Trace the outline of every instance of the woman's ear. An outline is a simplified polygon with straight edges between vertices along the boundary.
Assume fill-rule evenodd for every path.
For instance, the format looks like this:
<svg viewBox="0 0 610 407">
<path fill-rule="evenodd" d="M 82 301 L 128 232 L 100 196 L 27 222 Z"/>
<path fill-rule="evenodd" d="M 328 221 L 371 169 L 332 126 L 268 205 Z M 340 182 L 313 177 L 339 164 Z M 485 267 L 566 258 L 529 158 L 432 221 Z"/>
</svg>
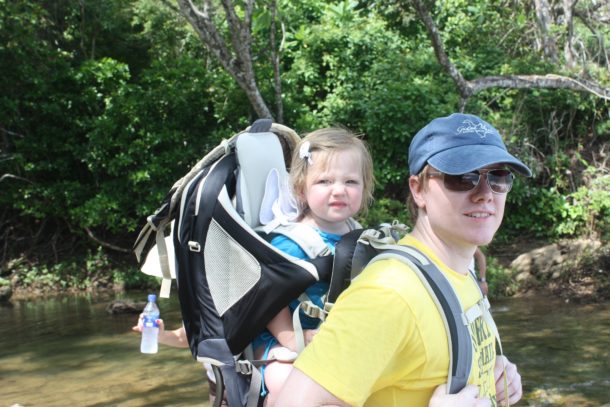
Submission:
<svg viewBox="0 0 610 407">
<path fill-rule="evenodd" d="M 409 186 L 411 194 L 413 198 L 413 201 L 418 208 L 425 208 L 425 201 L 423 197 L 424 186 L 423 183 L 423 177 L 417 176 L 412 174 L 409 178 Z"/>
</svg>

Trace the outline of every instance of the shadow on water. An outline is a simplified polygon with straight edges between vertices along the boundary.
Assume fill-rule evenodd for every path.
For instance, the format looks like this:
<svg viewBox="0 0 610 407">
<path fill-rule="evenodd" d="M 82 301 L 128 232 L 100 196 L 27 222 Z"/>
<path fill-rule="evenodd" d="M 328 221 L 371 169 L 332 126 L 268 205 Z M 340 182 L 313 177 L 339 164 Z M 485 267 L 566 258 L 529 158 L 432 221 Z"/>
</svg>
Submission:
<svg viewBox="0 0 610 407">
<path fill-rule="evenodd" d="M 189 351 L 161 346 L 157 355 L 142 355 L 139 351 L 139 337 L 129 329 L 137 320 L 137 315 L 109 315 L 104 308 L 115 297 L 70 296 L 32 301 L 14 301 L 12 307 L 0 307 L 0 406 L 10 406 L 17 403 L 23 406 L 209 406 L 202 367 L 193 360 Z M 501 332 L 505 353 L 518 364 L 524 386 L 524 399 L 519 406 L 562 406 L 597 407 L 610 402 L 610 373 L 608 345 L 610 341 L 610 304 L 580 306 L 535 297 L 493 301 L 494 316 Z M 162 316 L 170 327 L 177 326 L 180 316 L 177 298 L 159 300 Z M 145 293 L 131 293 L 122 296 L 141 301 Z"/>
</svg>

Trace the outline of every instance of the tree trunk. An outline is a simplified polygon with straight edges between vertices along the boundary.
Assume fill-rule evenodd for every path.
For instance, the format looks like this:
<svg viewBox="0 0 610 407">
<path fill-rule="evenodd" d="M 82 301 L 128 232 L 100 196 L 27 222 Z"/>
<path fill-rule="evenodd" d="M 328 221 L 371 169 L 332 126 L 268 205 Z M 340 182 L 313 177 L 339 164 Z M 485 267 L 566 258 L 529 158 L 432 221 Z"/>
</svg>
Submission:
<svg viewBox="0 0 610 407">
<path fill-rule="evenodd" d="M 537 23 L 541 37 L 541 48 L 544 54 L 549 60 L 555 64 L 559 62 L 557 51 L 557 47 L 555 39 L 550 33 L 549 27 L 552 22 L 550 14 L 550 8 L 547 0 L 535 0 L 535 6 L 537 21 Z"/>
<path fill-rule="evenodd" d="M 232 76 L 245 93 L 255 111 L 260 118 L 273 118 L 262 96 L 256 82 L 251 55 L 251 32 L 252 0 L 247 0 L 243 22 L 238 18 L 231 0 L 223 0 L 222 4 L 227 22 L 229 27 L 232 51 L 229 47 L 215 25 L 214 18 L 216 12 L 211 0 L 203 0 L 203 8 L 199 9 L 191 0 L 177 0 L 181 12 L 193 27 L 208 50 L 220 63 L 225 70 Z"/>
<path fill-rule="evenodd" d="M 564 47 L 564 53 L 565 63 L 568 68 L 572 69 L 576 66 L 574 52 L 573 43 L 574 39 L 573 24 L 573 8 L 577 0 L 574 1 L 570 0 L 564 0 L 563 3 L 565 24 L 566 28 L 566 32 L 567 38 Z"/>
<path fill-rule="evenodd" d="M 276 43 L 276 28 L 277 8 L 277 4 L 276 0 L 272 0 L 270 7 L 271 9 L 271 16 L 272 20 L 270 34 L 271 57 L 274 75 L 274 82 L 276 109 L 276 123 L 283 123 L 283 111 L 282 90 L 280 66 L 280 54 L 282 47 L 284 36 L 284 28 L 283 23 L 280 23 L 282 31 L 282 38 L 279 48 Z"/>
</svg>

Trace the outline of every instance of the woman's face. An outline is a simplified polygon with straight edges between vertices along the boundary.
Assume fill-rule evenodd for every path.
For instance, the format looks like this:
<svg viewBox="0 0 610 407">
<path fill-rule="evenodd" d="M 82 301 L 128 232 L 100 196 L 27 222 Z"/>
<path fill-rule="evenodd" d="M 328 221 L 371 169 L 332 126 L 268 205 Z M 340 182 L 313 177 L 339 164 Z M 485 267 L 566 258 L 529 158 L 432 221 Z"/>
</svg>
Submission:
<svg viewBox="0 0 610 407">
<path fill-rule="evenodd" d="M 476 246 L 489 244 L 502 222 L 507 194 L 501 194 L 493 193 L 488 184 L 486 176 L 482 174 L 478 184 L 474 189 L 464 192 L 451 191 L 445 187 L 442 176 L 428 176 L 423 179 L 424 185 L 419 185 L 418 191 L 415 201 L 420 210 L 420 216 L 426 216 L 433 235 L 445 242 L 460 246 Z M 485 170 L 502 168 L 498 166 L 490 166 L 480 170 L 485 173 Z"/>
</svg>

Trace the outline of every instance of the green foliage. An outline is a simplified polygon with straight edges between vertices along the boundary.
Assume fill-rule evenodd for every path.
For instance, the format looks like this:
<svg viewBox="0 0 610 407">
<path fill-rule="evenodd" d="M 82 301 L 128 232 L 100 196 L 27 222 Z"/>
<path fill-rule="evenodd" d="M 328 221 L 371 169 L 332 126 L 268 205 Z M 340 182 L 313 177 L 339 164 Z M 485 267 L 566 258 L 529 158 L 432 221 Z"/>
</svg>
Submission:
<svg viewBox="0 0 610 407">
<path fill-rule="evenodd" d="M 366 227 L 374 227 L 382 223 L 391 223 L 395 220 L 406 225 L 410 225 L 410 221 L 405 203 L 389 198 L 381 198 L 374 201 L 373 205 L 369 208 L 368 213 L 364 216 L 359 218 L 359 222 Z"/>
<path fill-rule="evenodd" d="M 95 251 L 88 251 L 82 255 L 77 256 L 51 264 L 42 263 L 32 264 L 24 259 L 11 262 L 8 267 L 18 288 L 41 291 L 58 291 L 89 290 L 120 287 L 126 288 L 159 287 L 160 279 L 143 274 L 138 268 L 125 265 L 119 260 L 111 258 L 104 250 L 99 249 Z M 0 278 L 0 286 L 4 284 L 11 284 L 8 280 Z"/>
<path fill-rule="evenodd" d="M 136 267 L 129 267 L 129 268 L 118 270 L 112 275 L 112 279 L 116 285 L 122 286 L 126 289 L 143 288 L 149 288 L 158 289 L 161 284 L 161 279 L 150 276 L 143 273 Z"/>
<path fill-rule="evenodd" d="M 12 234 L 9 222 L 60 225 L 76 236 L 86 227 L 111 241 L 132 242 L 136 228 L 154 211 L 176 179 L 221 140 L 244 128 L 256 117 L 241 89 L 206 49 L 184 18 L 159 0 L 113 0 L 78 4 L 54 0 L 45 2 L 0 0 L 0 128 L 1 236 Z M 285 124 L 303 133 L 325 125 L 341 124 L 365 136 L 374 157 L 378 198 L 362 223 L 371 225 L 396 219 L 409 222 L 405 206 L 407 147 L 414 134 L 431 119 L 457 110 L 459 98 L 455 85 L 437 61 L 427 33 L 411 7 L 402 2 L 360 2 L 345 0 L 296 2 L 280 0 L 276 18 L 276 45 L 281 55 L 281 71 Z M 610 131 L 606 102 L 586 94 L 554 89 L 489 89 L 469 99 L 465 111 L 483 116 L 501 131 L 510 150 L 534 170 L 533 179 L 519 179 L 509 197 L 500 240 L 529 234 L 546 239 L 593 234 L 605 240 L 610 236 L 609 184 L 605 158 Z M 437 3 L 430 9 L 443 37 L 446 52 L 467 80 L 487 75 L 563 73 L 543 58 L 532 45 L 532 8 L 484 1 L 451 0 Z M 267 2 L 256 2 L 253 19 L 253 56 L 258 84 L 270 108 L 275 98 L 270 40 L 272 16 Z M 54 284 L 76 285 L 64 271 L 90 267 L 78 262 L 24 270 L 24 278 Z M 574 29 L 591 55 L 605 55 L 598 40 L 577 18 Z M 142 283 L 138 270 L 117 271 L 98 261 L 99 266 L 127 285 Z M 605 63 L 599 58 L 586 66 L 586 73 L 607 86 L 610 81 Z M 222 35 L 227 37 L 226 22 L 219 21 Z"/>
<path fill-rule="evenodd" d="M 433 116 L 450 113 L 457 100 L 448 81 L 442 74 L 432 54 L 412 54 L 412 47 L 419 46 L 408 42 L 395 33 L 387 29 L 385 22 L 371 10 L 353 10 L 349 19 L 344 16 L 356 4 L 349 2 L 340 2 L 336 4 L 330 4 L 322 11 L 319 20 L 299 27 L 290 38 L 292 64 L 289 71 L 284 76 L 288 93 L 287 106 L 303 106 L 303 111 L 296 120 L 297 128 L 311 129 L 323 125 L 342 124 L 358 132 L 364 133 L 372 151 L 376 166 L 376 175 L 380 185 L 391 197 L 404 198 L 404 176 L 407 146 L 412 136 Z"/>
<path fill-rule="evenodd" d="M 590 180 L 575 191 L 566 195 L 559 192 L 556 187 L 542 188 L 529 185 L 522 182 L 517 183 L 509 195 L 509 200 L 505 213 L 505 224 L 509 231 L 502 234 L 513 234 L 519 230 L 528 232 L 537 237 L 552 239 L 564 237 L 592 236 L 606 240 L 610 234 L 610 176 L 606 173 L 600 173 L 593 167 L 584 172 L 590 175 Z"/>
<path fill-rule="evenodd" d="M 566 197 L 561 213 L 562 221 L 556 228 L 559 236 L 575 236 L 592 235 L 599 238 L 603 241 L 607 241 L 610 237 L 610 174 L 596 174 L 594 170 L 588 170 L 589 174 L 593 177 L 587 185 L 580 186 L 577 190 Z"/>
<path fill-rule="evenodd" d="M 511 296 L 517 291 L 518 285 L 512 275 L 512 271 L 509 269 L 504 267 L 492 256 L 486 256 L 487 265 L 486 274 L 486 279 L 488 283 L 488 294 L 489 298 Z"/>
<path fill-rule="evenodd" d="M 71 17 L 65 10 L 54 16 L 64 23 L 52 22 L 45 10 L 34 6 L 19 13 L 9 8 L 5 15 L 21 37 L 2 30 L 2 34 L 13 47 L 3 48 L 3 61 L 24 59 L 10 67 L 2 66 L 3 73 L 18 71 L 18 77 L 2 79 L 8 91 L 1 96 L 0 107 L 10 119 L 2 124 L 8 129 L 5 148 L 9 156 L 0 162 L 1 173 L 16 174 L 0 198 L 0 204 L 17 209 L 23 215 L 41 219 L 53 217 L 66 219 L 75 229 L 96 228 L 119 234 L 136 229 L 144 217 L 152 213 L 174 181 L 222 137 L 230 136 L 233 130 L 219 125 L 228 121 L 244 124 L 243 94 L 239 104 L 227 104 L 227 95 L 218 89 L 235 89 L 234 85 L 224 86 L 227 77 L 214 65 L 206 66 L 200 61 L 203 54 L 201 44 L 190 32 L 161 24 L 169 13 L 151 9 L 143 0 L 129 14 L 146 11 L 149 24 L 143 24 L 143 15 L 137 15 L 132 25 L 118 24 L 125 15 L 114 16 L 115 22 L 102 23 L 121 31 L 137 44 L 146 44 L 144 32 L 155 38 L 155 46 L 149 50 L 152 60 L 146 67 L 133 65 L 130 58 L 124 58 L 126 63 L 102 54 L 97 58 L 80 58 L 78 52 L 54 47 L 49 43 L 36 41 L 41 37 L 55 36 L 54 42 L 66 47 L 74 44 L 75 34 L 66 35 L 61 30 L 78 30 L 68 25 Z M 30 15 L 39 16 L 38 25 L 26 32 L 21 28 L 20 19 Z M 99 45 L 96 52 L 108 49 L 108 54 L 117 55 L 117 48 L 132 48 L 122 42 L 119 46 Z M 27 58 L 20 52 L 28 46 L 35 57 Z"/>
<path fill-rule="evenodd" d="M 516 182 L 508 196 L 508 200 L 505 211 L 505 216 L 500 238 L 507 235 L 518 235 L 521 231 L 525 231 L 537 237 L 546 238 L 555 238 L 554 225 L 557 225 L 559 221 L 559 213 L 564 204 L 564 199 L 555 188 L 540 188 L 526 183 L 526 181 L 518 180 L 521 182 Z"/>
</svg>

